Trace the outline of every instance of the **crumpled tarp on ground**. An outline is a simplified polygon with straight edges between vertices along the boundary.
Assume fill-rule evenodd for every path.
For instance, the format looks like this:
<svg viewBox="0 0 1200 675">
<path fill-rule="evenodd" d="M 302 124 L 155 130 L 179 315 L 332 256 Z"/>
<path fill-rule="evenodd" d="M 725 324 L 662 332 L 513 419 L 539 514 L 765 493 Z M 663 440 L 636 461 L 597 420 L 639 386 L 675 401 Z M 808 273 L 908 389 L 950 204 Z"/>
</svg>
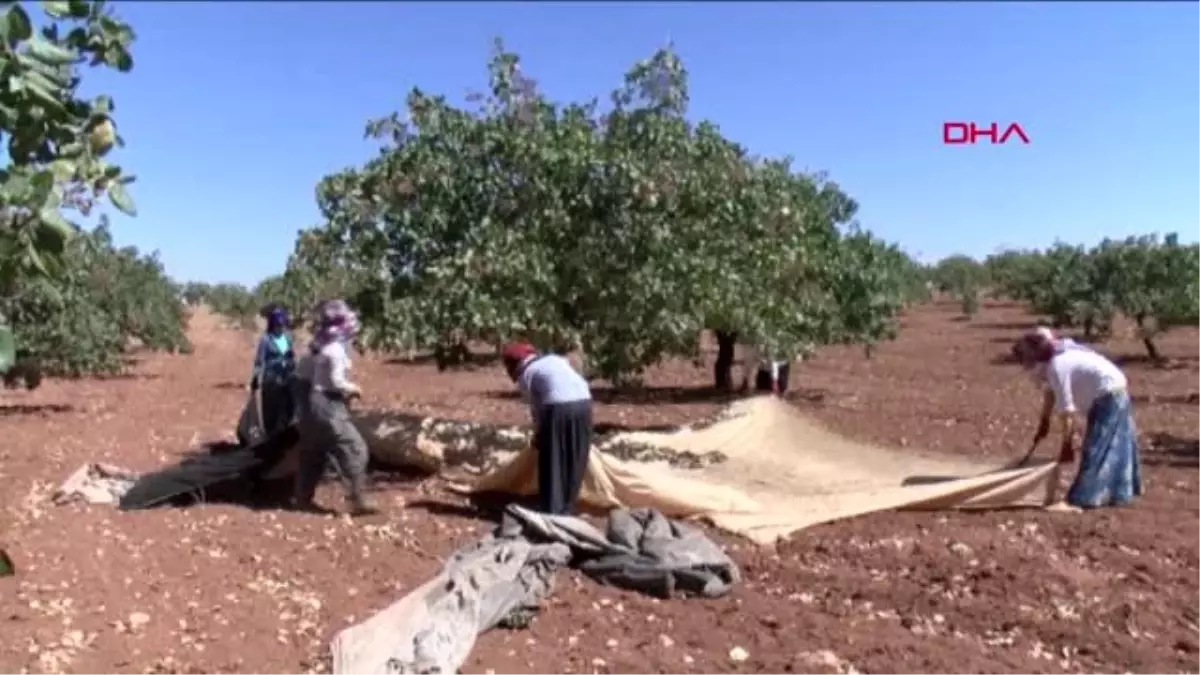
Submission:
<svg viewBox="0 0 1200 675">
<path fill-rule="evenodd" d="M 771 544 L 783 536 L 812 525 L 889 509 L 932 510 L 1040 507 L 1053 503 L 1059 476 L 1059 464 L 1048 462 L 1022 467 L 998 466 L 974 458 L 883 447 L 853 441 L 829 432 L 777 397 L 763 396 L 734 403 L 719 422 L 700 429 L 685 429 L 675 432 L 627 432 L 604 439 L 590 457 L 580 502 L 596 509 L 651 506 L 674 518 L 700 518 L 761 544 Z M 455 487 L 462 492 L 534 494 L 537 486 L 537 456 L 528 448 L 505 464 Z M 694 456 L 720 456 L 724 459 L 693 470 L 674 467 L 665 462 L 624 462 L 602 450 L 612 444 L 645 445 Z"/>
<path fill-rule="evenodd" d="M 683 522 L 670 520 L 657 510 L 648 508 L 616 509 L 609 514 L 606 535 L 584 520 L 576 517 L 546 515 L 510 504 L 499 529 L 499 536 L 558 542 L 569 546 L 573 553 L 573 561 L 581 571 L 599 582 L 665 598 L 681 594 L 717 597 L 727 594 L 740 579 L 739 569 L 719 546 L 698 529 Z"/>
<path fill-rule="evenodd" d="M 555 572 L 572 563 L 597 580 L 662 596 L 683 592 L 715 597 L 728 592 L 741 578 L 737 567 L 715 543 L 688 525 L 670 521 L 654 510 L 614 511 L 610 516 L 607 537 L 581 518 L 539 514 L 514 504 L 507 507 L 503 521 L 494 533 L 453 553 L 438 576 L 364 622 L 341 631 L 331 645 L 334 673 L 454 673 L 466 660 L 479 634 L 533 610 L 552 592 Z"/>
<path fill-rule="evenodd" d="M 90 463 L 82 466 L 70 475 L 55 491 L 50 498 L 53 503 L 59 505 L 75 502 L 117 505 L 120 500 L 137 481 L 139 476 L 136 472 L 105 463 Z"/>
<path fill-rule="evenodd" d="M 225 442 L 209 443 L 191 452 L 189 457 L 175 465 L 143 474 L 111 465 L 98 463 L 86 464 L 75 471 L 55 492 L 51 499 L 58 504 L 77 501 L 95 504 L 114 504 L 125 510 L 145 509 L 167 504 L 182 504 L 196 501 L 227 502 L 252 501 L 270 491 L 263 489 L 268 483 L 285 479 L 294 472 L 297 461 L 295 447 L 299 437 L 294 425 L 264 440 L 260 429 L 253 427 L 259 423 L 257 414 L 244 412 L 239 422 L 238 437 L 261 439 L 248 446 Z M 257 396 L 250 396 L 245 407 L 247 411 L 257 410 Z"/>
</svg>

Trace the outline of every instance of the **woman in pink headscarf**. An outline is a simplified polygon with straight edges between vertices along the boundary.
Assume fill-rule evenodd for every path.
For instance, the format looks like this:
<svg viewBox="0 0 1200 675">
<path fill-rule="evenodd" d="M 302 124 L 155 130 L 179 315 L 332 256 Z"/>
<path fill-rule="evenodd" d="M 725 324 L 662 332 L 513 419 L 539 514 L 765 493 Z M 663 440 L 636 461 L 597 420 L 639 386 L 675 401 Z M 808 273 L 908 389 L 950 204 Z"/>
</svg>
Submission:
<svg viewBox="0 0 1200 675">
<path fill-rule="evenodd" d="M 299 465 L 297 472 L 293 500 L 296 509 L 321 511 L 313 502 L 314 495 L 328 459 L 335 463 L 346 485 L 346 500 L 352 515 L 363 515 L 376 512 L 367 503 L 364 496 L 368 450 L 364 440 L 351 419 L 347 402 L 361 395 L 361 389 L 347 378 L 352 364 L 346 348 L 358 330 L 357 316 L 343 300 L 333 300 L 321 304 L 316 311 L 314 336 L 309 347 L 309 352 L 297 366 L 298 427 L 300 432 Z"/>
<path fill-rule="evenodd" d="M 1048 435 L 1052 416 L 1056 410 L 1062 425 L 1062 443 L 1058 460 L 1063 463 L 1073 462 L 1075 457 L 1074 435 L 1077 415 L 1085 415 L 1087 422 L 1084 434 L 1080 467 L 1067 495 L 1067 502 L 1075 507 L 1092 508 L 1124 504 L 1141 495 L 1140 460 L 1136 431 L 1126 377 L 1116 365 L 1094 350 L 1055 339 L 1048 330 L 1038 330 L 1023 336 L 1013 347 L 1013 355 L 1045 391 L 1040 421 L 1026 462 L 1032 457 L 1039 443 Z"/>
</svg>

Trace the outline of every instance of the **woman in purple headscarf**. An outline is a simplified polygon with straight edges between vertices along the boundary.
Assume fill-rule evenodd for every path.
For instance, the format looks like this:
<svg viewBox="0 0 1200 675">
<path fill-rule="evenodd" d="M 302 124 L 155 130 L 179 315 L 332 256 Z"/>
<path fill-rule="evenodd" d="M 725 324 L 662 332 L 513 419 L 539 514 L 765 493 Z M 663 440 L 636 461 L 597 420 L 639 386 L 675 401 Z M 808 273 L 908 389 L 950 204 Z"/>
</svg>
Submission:
<svg viewBox="0 0 1200 675">
<path fill-rule="evenodd" d="M 252 391 L 261 391 L 262 411 L 261 427 L 265 437 L 268 438 L 292 424 L 295 408 L 291 387 L 291 381 L 295 371 L 295 362 L 292 337 L 288 331 L 290 323 L 286 308 L 276 305 L 268 308 L 265 313 L 267 329 L 258 344 L 254 361 L 250 385 Z"/>
<path fill-rule="evenodd" d="M 320 510 L 312 501 L 327 460 L 333 459 L 346 485 L 346 501 L 352 515 L 364 515 L 376 512 L 366 501 L 364 495 L 368 450 L 365 442 L 352 421 L 347 405 L 348 401 L 361 395 L 361 389 L 348 379 L 351 362 L 346 347 L 358 331 L 358 318 L 343 300 L 332 300 L 321 304 L 317 309 L 314 323 L 315 331 L 308 353 L 300 362 L 297 369 L 296 394 L 299 410 L 300 453 L 293 500 L 294 507 L 303 510 Z"/>
</svg>

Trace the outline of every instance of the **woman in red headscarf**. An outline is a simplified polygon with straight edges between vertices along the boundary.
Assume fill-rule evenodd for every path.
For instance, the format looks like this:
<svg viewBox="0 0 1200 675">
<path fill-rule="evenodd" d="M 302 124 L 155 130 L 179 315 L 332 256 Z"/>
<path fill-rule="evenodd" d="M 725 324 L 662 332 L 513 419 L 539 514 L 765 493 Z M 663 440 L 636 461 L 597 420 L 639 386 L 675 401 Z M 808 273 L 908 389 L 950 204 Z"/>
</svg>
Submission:
<svg viewBox="0 0 1200 675">
<path fill-rule="evenodd" d="M 570 514 L 576 506 L 589 459 L 593 427 L 592 412 L 592 397 L 588 383 L 570 364 L 566 358 L 553 354 L 541 354 L 530 344 L 522 342 L 508 345 L 503 351 L 502 359 L 509 377 L 516 383 L 530 407 L 534 430 L 532 445 L 538 454 L 538 482 L 540 509 L 544 513 L 561 515 Z"/>
<path fill-rule="evenodd" d="M 1032 446 L 1024 461 L 1032 457 L 1038 445 L 1048 434 L 1053 413 L 1057 411 L 1062 424 L 1062 440 L 1059 461 L 1067 464 L 1075 459 L 1074 438 L 1076 414 L 1086 415 L 1087 422 L 1084 434 L 1080 467 L 1067 495 L 1067 502 L 1076 507 L 1093 508 L 1127 503 L 1142 493 L 1139 450 L 1126 377 L 1116 365 L 1097 352 L 1056 339 L 1046 331 L 1036 331 L 1023 336 L 1013 347 L 1013 355 L 1045 392 L 1041 416 Z"/>
</svg>

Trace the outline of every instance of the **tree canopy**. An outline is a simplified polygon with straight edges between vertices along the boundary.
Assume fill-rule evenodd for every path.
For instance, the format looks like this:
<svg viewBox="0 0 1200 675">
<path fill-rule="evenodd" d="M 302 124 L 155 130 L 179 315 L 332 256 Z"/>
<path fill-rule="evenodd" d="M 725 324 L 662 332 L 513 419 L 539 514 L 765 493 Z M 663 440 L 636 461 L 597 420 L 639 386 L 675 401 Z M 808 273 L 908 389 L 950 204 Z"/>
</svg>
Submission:
<svg viewBox="0 0 1200 675">
<path fill-rule="evenodd" d="M 790 158 L 760 158 L 724 136 L 714 123 L 688 119 L 688 73 L 675 52 L 667 48 L 634 65 L 605 101 L 555 103 L 521 70 L 519 58 L 498 41 L 488 67 L 490 90 L 458 108 L 443 96 L 412 89 L 404 110 L 367 123 L 367 134 L 381 142 L 380 154 L 366 163 L 324 178 L 316 189 L 323 222 L 301 233 L 280 287 L 297 286 L 288 302 L 308 302 L 334 289 L 347 293 L 363 313 L 364 345 L 377 349 L 445 347 L 466 339 L 496 340 L 522 335 L 552 349 L 584 345 L 588 366 L 607 380 L 625 381 L 667 355 L 695 355 L 699 331 L 710 328 L 731 341 L 735 334 L 779 353 L 799 353 L 823 343 L 871 342 L 892 336 L 896 312 L 913 296 L 915 264 L 897 248 L 856 227 L 857 202 L 823 174 L 794 171 Z"/>
<path fill-rule="evenodd" d="M 6 382 L 37 383 L 42 368 L 53 374 L 77 375 L 119 369 L 123 350 L 132 339 L 150 348 L 185 348 L 184 318 L 175 289 L 156 258 L 144 256 L 132 248 L 116 249 L 105 224 L 92 232 L 68 220 L 65 211 L 87 217 L 104 197 L 120 211 L 134 216 L 136 210 L 126 187 L 134 179 L 105 159 L 113 147 L 124 143 L 116 133 L 113 98 L 102 94 L 86 100 L 78 93 L 87 68 L 103 67 L 126 73 L 134 67 L 130 50 L 135 38 L 132 28 L 118 18 L 103 1 L 69 0 L 42 2 L 44 16 L 37 31 L 24 3 L 4 3 L 0 16 L 0 133 L 9 160 L 0 173 L 0 373 L 6 373 Z"/>
<path fill-rule="evenodd" d="M 1053 325 L 1060 327 L 1079 326 L 1090 339 L 1108 334 L 1114 316 L 1119 313 L 1133 320 L 1139 329 L 1148 354 L 1154 361 L 1162 360 L 1153 339 L 1156 335 L 1173 327 L 1200 323 L 1200 244 L 1183 245 L 1176 234 L 1163 236 L 1151 235 L 1130 237 L 1123 240 L 1105 240 L 1092 248 L 1058 243 L 1044 251 L 1009 251 L 990 257 L 984 262 L 998 293 L 1030 304 L 1034 312 L 1046 316 Z"/>
</svg>

